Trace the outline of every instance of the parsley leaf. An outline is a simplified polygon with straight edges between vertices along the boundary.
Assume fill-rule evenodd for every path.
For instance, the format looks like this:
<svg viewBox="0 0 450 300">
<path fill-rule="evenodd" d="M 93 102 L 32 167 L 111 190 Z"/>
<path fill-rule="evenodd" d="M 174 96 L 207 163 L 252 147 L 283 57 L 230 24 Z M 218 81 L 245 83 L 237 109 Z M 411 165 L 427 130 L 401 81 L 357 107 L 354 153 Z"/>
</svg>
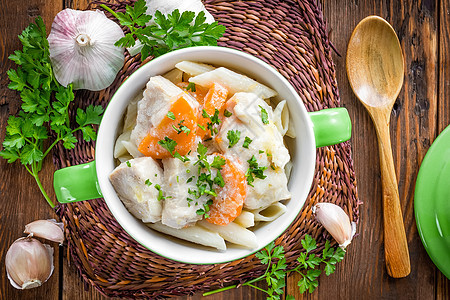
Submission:
<svg viewBox="0 0 450 300">
<path fill-rule="evenodd" d="M 229 140 L 229 144 L 228 148 L 230 148 L 234 146 L 238 142 L 240 138 L 241 132 L 237 130 L 229 130 L 227 133 L 227 139 Z"/>
<path fill-rule="evenodd" d="M 227 117 L 231 117 L 232 115 L 232 113 L 226 109 L 224 111 L 224 116 Z"/>
<path fill-rule="evenodd" d="M 158 141 L 159 146 L 160 145 L 170 153 L 173 155 L 173 153 L 175 150 L 176 145 L 177 145 L 176 141 L 173 140 L 166 136 L 163 140 Z"/>
<path fill-rule="evenodd" d="M 175 120 L 175 116 L 173 112 L 169 111 L 167 114 L 167 117 L 172 120 Z"/>
<path fill-rule="evenodd" d="M 242 146 L 243 147 L 248 149 L 251 142 L 252 142 L 252 138 L 251 140 L 250 138 L 246 136 L 244 140 L 244 142 Z"/>
<path fill-rule="evenodd" d="M 287 265 L 284 250 L 282 246 L 275 246 L 274 241 L 255 254 L 262 264 L 267 266 L 265 273 L 259 277 L 242 284 L 242 286 L 249 286 L 264 292 L 267 294 L 267 299 L 280 299 L 285 285 L 285 280 L 287 275 L 292 272 L 297 272 L 302 277 L 298 282 L 299 292 L 303 293 L 307 291 L 311 294 L 318 286 L 318 279 L 321 274 L 320 264 L 325 264 L 325 272 L 327 276 L 331 274 L 335 271 L 335 264 L 343 259 L 346 251 L 338 247 L 334 249 L 330 247 L 330 242 L 326 241 L 322 255 L 309 253 L 317 248 L 316 241 L 307 233 L 301 243 L 304 250 L 297 260 L 300 263 L 294 268 L 287 271 Z M 237 284 L 221 289 L 202 294 L 205 296 L 211 295 L 226 289 L 237 288 Z M 253 284 L 264 280 L 267 285 L 267 289 L 262 288 Z M 293 300 L 294 296 L 287 295 L 285 300 Z"/>
<path fill-rule="evenodd" d="M 55 206 L 42 186 L 38 175 L 42 167 L 43 160 L 60 141 L 65 148 L 72 149 L 78 141 L 74 134 L 77 131 L 82 131 L 84 141 L 96 140 L 96 135 L 93 125 L 99 125 L 103 111 L 101 106 L 89 106 L 84 110 L 78 107 L 76 118 L 77 127 L 72 129 L 69 116 L 69 106 L 75 98 L 71 84 L 66 87 L 61 86 L 56 80 L 51 65 L 48 40 L 43 19 L 39 17 L 18 36 L 23 46 L 21 50 L 17 50 L 8 57 L 18 66 L 16 70 L 11 69 L 6 72 L 10 81 L 8 87 L 19 92 L 22 101 L 21 109 L 17 115 L 9 117 L 2 149 L 0 155 L 10 163 L 20 160 L 26 169 L 35 179 L 44 197 L 51 207 Z M 51 135 L 54 141 L 49 145 L 45 142 Z"/>
<path fill-rule="evenodd" d="M 191 82 L 187 85 L 186 89 L 187 91 L 191 90 L 192 92 L 196 92 L 196 88 L 194 83 L 192 82 Z"/>
<path fill-rule="evenodd" d="M 134 7 L 127 5 L 125 13 L 119 12 L 115 12 L 104 4 L 99 5 L 103 8 L 108 11 L 119 20 L 120 24 L 129 28 L 130 32 L 116 42 L 115 46 L 128 47 L 135 46 L 137 40 L 142 44 L 141 53 L 141 59 L 145 60 L 148 56 L 152 56 L 156 57 L 176 49 L 184 48 L 194 46 L 205 46 L 209 45 L 213 46 L 217 45 L 217 40 L 222 36 L 225 31 L 225 26 L 219 25 L 217 21 L 210 24 L 206 23 L 205 12 L 200 12 L 196 17 L 194 12 L 188 11 L 181 13 L 177 9 L 166 16 L 159 11 L 155 12 L 154 16 L 150 16 L 146 14 L 147 8 L 145 4 L 145 0 L 139 0 L 134 3 Z M 153 18 L 154 25 L 145 25 Z"/>
<path fill-rule="evenodd" d="M 264 170 L 268 169 L 266 168 L 268 167 L 262 167 L 258 166 L 257 160 L 255 156 L 253 155 L 247 162 L 249 163 L 249 167 L 245 174 L 247 181 L 248 185 L 252 186 L 253 181 L 254 183 L 255 177 L 261 179 L 265 179 L 267 176 L 263 174 Z"/>
<path fill-rule="evenodd" d="M 268 116 L 268 112 L 260 105 L 259 106 L 261 110 L 261 119 L 264 125 L 265 124 L 269 124 Z"/>
</svg>

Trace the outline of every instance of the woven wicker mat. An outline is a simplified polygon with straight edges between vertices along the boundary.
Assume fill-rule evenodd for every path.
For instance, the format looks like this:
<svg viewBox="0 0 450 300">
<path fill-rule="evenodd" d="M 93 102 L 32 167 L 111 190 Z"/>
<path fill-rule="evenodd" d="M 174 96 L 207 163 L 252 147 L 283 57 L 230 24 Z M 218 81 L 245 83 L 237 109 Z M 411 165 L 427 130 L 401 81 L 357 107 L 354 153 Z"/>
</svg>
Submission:
<svg viewBox="0 0 450 300">
<path fill-rule="evenodd" d="M 68 253 L 84 281 L 108 296 L 119 297 L 144 297 L 155 298 L 191 294 L 201 291 L 205 291 L 248 280 L 262 274 L 266 268 L 253 256 L 227 263 L 214 265 L 192 265 L 175 262 L 152 253 L 132 239 L 115 220 L 102 199 L 60 205 L 59 213 L 65 225 Z M 277 68 L 294 86 L 309 111 L 339 106 L 339 98 L 330 46 L 320 5 L 316 0 L 284 0 L 226 1 L 206 0 L 205 4 L 207 8 L 219 22 L 227 27 L 224 37 L 220 39 L 219 45 L 242 50 L 258 57 Z M 317 202 L 331 202 L 342 206 L 354 222 L 358 219 L 358 199 L 350 146 L 348 142 L 334 146 L 317 149 L 316 170 L 311 190 L 303 209 L 293 224 L 276 242 L 284 246 L 288 263 L 294 264 L 301 251 L 300 239 L 307 233 L 315 237 L 321 250 L 328 235 L 312 217 L 311 208 Z M 74 116 L 77 107 L 85 107 L 91 104 L 102 104 L 105 108 L 110 98 L 122 81 L 142 64 L 138 57 L 126 57 L 126 63 L 112 86 L 101 92 L 78 91 L 71 112 Z M 69 151 L 59 146 L 54 153 L 54 162 L 58 168 L 90 161 L 94 158 L 94 143 L 79 142 L 75 149 Z M 123 10 L 127 2 L 120 1 L 109 5 L 116 10 Z"/>
</svg>

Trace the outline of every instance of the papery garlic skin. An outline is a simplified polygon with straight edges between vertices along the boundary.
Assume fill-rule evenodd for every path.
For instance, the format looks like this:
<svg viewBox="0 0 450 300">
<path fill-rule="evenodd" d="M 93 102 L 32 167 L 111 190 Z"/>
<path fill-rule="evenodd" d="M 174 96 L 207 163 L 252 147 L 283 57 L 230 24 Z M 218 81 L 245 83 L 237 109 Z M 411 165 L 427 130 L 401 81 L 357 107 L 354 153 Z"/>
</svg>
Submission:
<svg viewBox="0 0 450 300">
<path fill-rule="evenodd" d="M 65 9 L 57 14 L 54 20 L 50 34 L 48 37 L 49 45 L 50 57 L 54 73 L 57 80 L 61 85 L 66 86 L 73 83 L 73 89 L 85 89 L 94 91 L 98 91 L 104 89 L 112 84 L 117 74 L 124 64 L 124 49 L 114 45 L 116 41 L 125 36 L 119 25 L 106 17 L 102 11 L 82 11 L 70 9 Z"/>
<path fill-rule="evenodd" d="M 181 15 L 185 11 L 191 11 L 198 15 L 202 10 L 205 14 L 206 22 L 210 24 L 214 22 L 214 18 L 206 9 L 201 0 L 182 0 L 184 1 L 176 0 L 146 0 L 147 12 L 146 10 L 147 15 L 154 16 L 155 12 L 159 11 L 166 16 L 171 13 L 176 9 L 178 9 Z M 147 24 L 154 24 L 153 19 Z"/>
<path fill-rule="evenodd" d="M 37 287 L 48 280 L 54 270 L 53 259 L 53 248 L 31 237 L 18 238 L 9 248 L 5 258 L 6 271 L 11 284 L 18 289 L 27 289 Z"/>
<path fill-rule="evenodd" d="M 349 217 L 341 207 L 332 203 L 317 203 L 312 209 L 314 214 L 316 218 L 325 228 L 332 236 L 338 243 L 340 247 L 344 249 L 350 244 L 353 237 L 356 231 L 356 226 L 355 222 L 351 223 Z"/>
<path fill-rule="evenodd" d="M 48 220 L 37 220 L 30 223 L 25 226 L 24 233 L 28 234 L 32 234 L 34 236 L 42 238 L 62 244 L 64 242 L 64 238 L 63 223 L 58 223 L 53 218 Z"/>
</svg>

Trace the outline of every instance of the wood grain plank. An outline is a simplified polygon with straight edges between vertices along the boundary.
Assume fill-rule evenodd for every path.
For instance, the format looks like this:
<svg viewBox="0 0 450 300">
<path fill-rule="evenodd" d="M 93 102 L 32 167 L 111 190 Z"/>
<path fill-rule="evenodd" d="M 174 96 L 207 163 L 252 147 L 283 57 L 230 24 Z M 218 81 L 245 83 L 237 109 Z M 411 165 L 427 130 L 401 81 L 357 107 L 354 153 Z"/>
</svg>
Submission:
<svg viewBox="0 0 450 300">
<path fill-rule="evenodd" d="M 324 2 L 324 15 L 332 31 L 330 38 L 343 57 L 333 56 L 336 67 L 338 84 L 342 103 L 349 111 L 354 124 L 352 136 L 353 154 L 360 198 L 365 203 L 360 207 L 361 221 L 358 225 L 358 235 L 350 246 L 345 259 L 338 267 L 336 273 L 328 277 L 322 275 L 318 291 L 310 295 L 295 295 L 297 299 L 324 299 L 332 295 L 346 299 L 396 299 L 431 299 L 435 297 L 436 280 L 434 268 L 423 247 L 418 236 L 414 218 L 413 205 L 414 186 L 419 164 L 436 132 L 437 96 L 437 47 L 438 11 L 437 1 L 390 1 L 332 0 Z M 361 19 L 374 14 L 382 16 L 392 24 L 399 37 L 405 57 L 405 84 L 394 107 L 391 117 L 391 136 L 396 172 L 399 184 L 399 190 L 412 265 L 412 272 L 408 277 L 401 279 L 393 279 L 388 277 L 385 267 L 383 243 L 380 172 L 375 132 L 370 118 L 351 90 L 345 73 L 345 57 L 348 40 L 354 28 Z M 288 279 L 289 292 L 294 293 L 295 284 L 299 279 L 298 275 Z"/>
<path fill-rule="evenodd" d="M 47 299 L 58 299 L 59 293 L 59 248 L 56 244 L 51 243 L 55 251 L 54 259 L 55 269 L 51 278 L 40 288 L 22 291 L 12 287 L 6 277 L 4 267 L 4 261 L 6 252 L 12 242 L 22 236 L 25 224 L 38 219 L 56 218 L 57 216 L 47 203 L 41 194 L 35 181 L 19 163 L 9 164 L 4 160 L 0 158 L 0 237 L 1 274 L 0 299 L 40 299 L 44 294 Z M 0 76 L 0 140 L 4 140 L 6 123 L 9 114 L 16 114 L 20 106 L 20 96 L 7 88 L 9 81 L 6 74 L 6 70 L 16 66 L 6 58 L 16 49 L 21 49 L 21 44 L 17 37 L 28 24 L 34 21 L 35 17 L 41 14 L 49 31 L 54 15 L 62 8 L 62 1 L 54 1 L 50 6 L 49 1 L 40 0 L 18 1 L 10 1 L 0 0 L 0 5 L 2 12 L 0 19 L 0 49 L 1 53 Z M 41 176 L 41 180 L 44 187 L 48 192 L 50 197 L 55 197 L 52 191 L 52 176 L 54 169 L 50 157 L 45 161 Z"/>
<path fill-rule="evenodd" d="M 450 32 L 450 3 L 447 1 L 440 1 L 439 44 L 439 101 L 438 119 L 437 134 L 438 134 L 447 127 L 450 123 L 450 60 L 448 52 L 450 48 L 450 40 L 449 36 Z M 445 277 L 440 271 L 437 271 L 437 278 L 436 299 L 439 300 L 450 299 L 450 280 Z"/>
</svg>

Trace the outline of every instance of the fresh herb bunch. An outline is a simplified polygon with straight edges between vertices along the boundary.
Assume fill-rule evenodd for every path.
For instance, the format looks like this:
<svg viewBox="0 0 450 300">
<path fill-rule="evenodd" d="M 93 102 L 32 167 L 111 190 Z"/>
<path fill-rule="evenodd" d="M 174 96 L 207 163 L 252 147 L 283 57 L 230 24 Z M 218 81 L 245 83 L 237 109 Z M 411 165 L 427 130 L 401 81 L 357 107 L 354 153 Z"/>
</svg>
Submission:
<svg viewBox="0 0 450 300">
<path fill-rule="evenodd" d="M 129 28 L 130 32 L 116 42 L 114 45 L 124 47 L 132 47 L 136 45 L 136 39 L 142 44 L 141 53 L 141 59 L 145 60 L 148 56 L 152 56 L 156 57 L 176 49 L 184 48 L 192 46 L 198 46 L 217 45 L 217 40 L 222 36 L 225 31 L 225 26 L 219 25 L 217 21 L 211 24 L 205 23 L 206 19 L 204 12 L 200 12 L 196 17 L 194 12 L 186 11 L 180 14 L 179 10 L 177 9 L 167 16 L 163 15 L 160 11 L 156 11 L 154 17 L 146 14 L 147 9 L 145 0 L 137 0 L 133 6 L 127 5 L 125 13 L 119 12 L 115 12 L 104 4 L 100 6 L 111 13 L 120 23 L 120 24 Z M 153 18 L 154 24 L 147 26 L 145 25 Z"/>
<path fill-rule="evenodd" d="M 244 286 L 249 286 L 266 293 L 268 299 L 272 300 L 279 299 L 284 292 L 285 282 L 286 276 L 293 272 L 297 272 L 302 277 L 298 283 L 299 292 L 303 293 L 307 291 L 311 294 L 318 286 L 318 278 L 322 272 L 321 265 L 325 265 L 324 269 L 327 276 L 335 272 L 336 264 L 343 260 L 346 251 L 338 247 L 335 249 L 330 246 L 330 242 L 327 240 L 324 248 L 321 254 L 316 254 L 310 253 L 318 247 L 315 240 L 308 233 L 301 242 L 302 246 L 305 251 L 297 258 L 298 266 L 288 271 L 286 262 L 284 250 L 282 246 L 275 246 L 274 242 L 271 243 L 262 250 L 254 254 L 260 260 L 262 264 L 267 265 L 265 273 L 259 277 L 242 284 Z M 237 284 L 202 294 L 205 296 L 231 289 L 236 288 Z M 254 283 L 265 280 L 267 284 L 267 290 L 254 285 Z M 286 300 L 294 300 L 295 298 L 291 295 L 287 295 Z"/>
<path fill-rule="evenodd" d="M 0 155 L 10 163 L 20 160 L 27 170 L 35 179 L 43 195 L 51 207 L 55 206 L 45 191 L 39 179 L 38 174 L 42 167 L 43 160 L 51 150 L 58 142 L 62 141 L 65 148 L 72 149 L 78 140 L 74 135 L 75 131 L 81 130 L 85 141 L 95 140 L 96 134 L 91 125 L 99 124 L 104 109 L 100 106 L 90 106 L 84 111 L 78 107 L 76 119 L 78 125 L 75 129 L 71 129 L 68 111 L 69 106 L 74 97 L 71 85 L 63 87 L 56 80 L 51 65 L 46 30 L 42 18 L 38 17 L 35 21 L 26 28 L 19 37 L 23 47 L 22 51 L 18 50 L 8 57 L 18 65 L 16 70 L 11 69 L 6 72 L 11 82 L 8 87 L 19 92 L 22 100 L 21 109 L 17 115 L 9 117 L 2 151 L 0 151 Z M 46 148 L 46 141 L 50 135 L 50 130 L 54 132 L 55 139 L 51 145 Z"/>
</svg>

